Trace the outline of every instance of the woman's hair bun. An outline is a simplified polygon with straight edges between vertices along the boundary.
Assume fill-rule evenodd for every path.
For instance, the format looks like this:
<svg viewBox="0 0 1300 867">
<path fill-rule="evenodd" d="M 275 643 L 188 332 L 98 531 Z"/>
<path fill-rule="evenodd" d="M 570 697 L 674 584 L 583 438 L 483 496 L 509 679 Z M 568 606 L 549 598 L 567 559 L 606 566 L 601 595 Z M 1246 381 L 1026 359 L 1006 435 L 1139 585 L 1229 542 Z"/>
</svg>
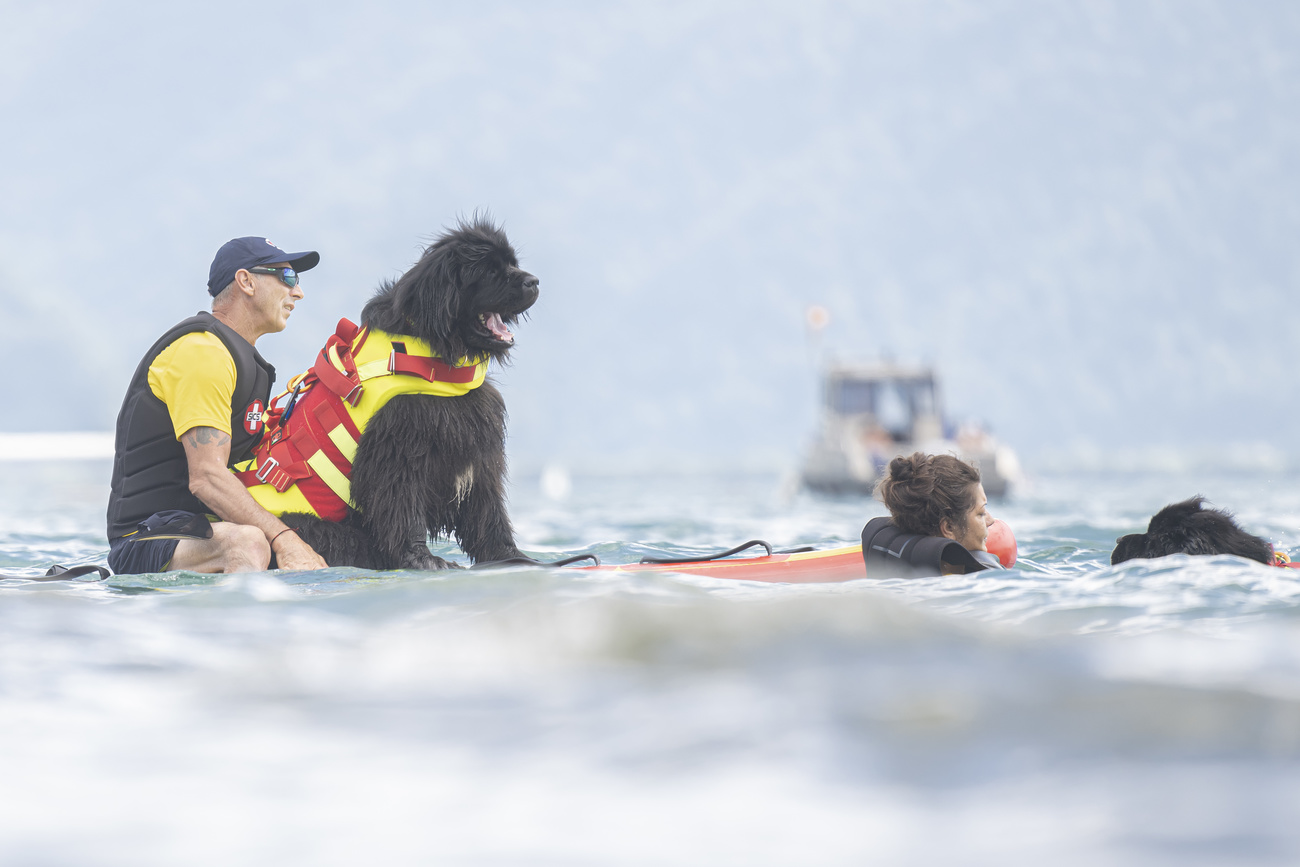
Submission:
<svg viewBox="0 0 1300 867">
<path fill-rule="evenodd" d="M 893 482 L 904 482 L 912 480 L 916 476 L 917 470 L 916 455 L 910 456 L 899 456 L 892 459 L 889 465 L 888 475 Z"/>
<path fill-rule="evenodd" d="M 890 461 L 888 473 L 876 486 L 876 495 L 886 505 L 896 526 L 906 532 L 934 536 L 941 535 L 941 521 L 946 518 L 956 523 L 965 520 L 965 514 L 974 507 L 974 487 L 981 480 L 977 469 L 952 455 L 929 455 L 917 452 L 909 456 L 897 456 Z"/>
</svg>

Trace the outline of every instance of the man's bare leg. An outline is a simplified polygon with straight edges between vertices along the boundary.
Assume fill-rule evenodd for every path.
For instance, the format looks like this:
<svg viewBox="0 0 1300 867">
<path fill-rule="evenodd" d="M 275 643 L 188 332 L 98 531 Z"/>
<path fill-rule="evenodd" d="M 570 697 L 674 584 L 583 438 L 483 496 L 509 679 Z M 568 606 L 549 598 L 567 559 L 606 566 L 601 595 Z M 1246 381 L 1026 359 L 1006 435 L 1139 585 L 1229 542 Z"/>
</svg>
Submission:
<svg viewBox="0 0 1300 867">
<path fill-rule="evenodd" d="M 167 569 L 209 573 L 225 573 L 263 571 L 268 568 L 271 556 L 271 549 L 262 531 L 255 527 L 225 522 L 212 523 L 213 535 L 212 539 L 180 539 Z"/>
</svg>

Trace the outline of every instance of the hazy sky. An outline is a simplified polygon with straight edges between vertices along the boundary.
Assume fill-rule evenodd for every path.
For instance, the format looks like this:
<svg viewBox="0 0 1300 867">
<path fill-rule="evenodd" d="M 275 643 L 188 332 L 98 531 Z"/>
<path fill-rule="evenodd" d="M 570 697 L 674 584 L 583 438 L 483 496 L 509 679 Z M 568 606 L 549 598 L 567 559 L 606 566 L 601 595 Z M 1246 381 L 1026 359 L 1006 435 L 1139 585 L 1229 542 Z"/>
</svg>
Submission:
<svg viewBox="0 0 1300 867">
<path fill-rule="evenodd" d="M 283 247 L 322 252 L 288 331 L 259 345 L 286 378 L 307 365 L 339 316 L 355 316 L 379 280 L 402 272 L 439 228 L 478 208 L 501 219 L 543 292 L 501 382 L 511 409 L 511 452 L 516 464 L 696 460 L 794 463 L 815 425 L 816 362 L 802 322 L 806 306 L 821 302 L 833 314 L 822 349 L 846 357 L 892 356 L 938 364 L 952 416 L 981 418 L 1029 457 L 1066 448 L 1264 443 L 1292 454 L 1300 416 L 1294 325 L 1300 317 L 1300 61 L 1300 6 L 1289 2 L 669 3 L 0 3 L 0 312 L 6 325 L 2 356 L 17 380 L 0 430 L 109 429 L 138 356 L 165 327 L 206 304 L 205 279 L 214 249 L 233 235 L 266 234 Z"/>
</svg>

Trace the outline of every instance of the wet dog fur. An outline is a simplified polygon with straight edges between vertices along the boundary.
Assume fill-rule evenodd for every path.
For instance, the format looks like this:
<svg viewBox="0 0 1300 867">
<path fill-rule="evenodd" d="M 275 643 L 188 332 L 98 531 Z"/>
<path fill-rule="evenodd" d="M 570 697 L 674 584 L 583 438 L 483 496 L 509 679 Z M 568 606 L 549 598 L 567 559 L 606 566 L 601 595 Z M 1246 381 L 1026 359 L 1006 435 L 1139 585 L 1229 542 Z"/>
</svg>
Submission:
<svg viewBox="0 0 1300 867">
<path fill-rule="evenodd" d="M 1112 565 L 1139 557 L 1148 559 L 1180 553 L 1195 555 L 1210 555 L 1229 554 L 1271 565 L 1274 558 L 1272 546 L 1264 539 L 1247 533 L 1238 526 L 1229 513 L 1205 506 L 1204 498 L 1198 496 L 1165 507 L 1153 516 L 1145 533 L 1125 535 L 1119 539 L 1111 557 Z"/>
<path fill-rule="evenodd" d="M 353 506 L 343 521 L 335 523 L 296 512 L 281 517 L 332 566 L 346 565 L 375 569 L 440 569 L 453 565 L 429 551 L 427 536 L 452 536 L 475 563 L 520 557 L 505 502 L 505 446 L 506 412 L 502 396 L 490 380 L 462 396 L 404 395 L 393 398 L 371 418 L 358 444 L 351 481 Z M 485 354 L 501 363 L 507 361 L 514 340 L 508 329 L 538 298 L 538 279 L 522 269 L 504 232 L 489 220 L 475 216 L 443 234 L 428 247 L 418 262 L 396 281 L 385 281 L 362 310 L 362 322 L 372 328 L 426 340 L 445 361 Z"/>
</svg>

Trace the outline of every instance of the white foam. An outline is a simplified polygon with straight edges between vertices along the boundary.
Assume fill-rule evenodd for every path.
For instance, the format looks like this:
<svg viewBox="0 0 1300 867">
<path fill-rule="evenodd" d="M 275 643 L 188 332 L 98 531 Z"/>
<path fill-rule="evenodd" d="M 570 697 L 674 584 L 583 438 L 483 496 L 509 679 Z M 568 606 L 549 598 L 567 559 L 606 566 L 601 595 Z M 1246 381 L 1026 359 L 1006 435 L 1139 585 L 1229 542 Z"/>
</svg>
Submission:
<svg viewBox="0 0 1300 867">
<path fill-rule="evenodd" d="M 114 453 L 114 433 L 110 431 L 88 432 L 56 432 L 0 433 L 0 461 L 47 461 L 97 459 L 111 458 Z"/>
</svg>

